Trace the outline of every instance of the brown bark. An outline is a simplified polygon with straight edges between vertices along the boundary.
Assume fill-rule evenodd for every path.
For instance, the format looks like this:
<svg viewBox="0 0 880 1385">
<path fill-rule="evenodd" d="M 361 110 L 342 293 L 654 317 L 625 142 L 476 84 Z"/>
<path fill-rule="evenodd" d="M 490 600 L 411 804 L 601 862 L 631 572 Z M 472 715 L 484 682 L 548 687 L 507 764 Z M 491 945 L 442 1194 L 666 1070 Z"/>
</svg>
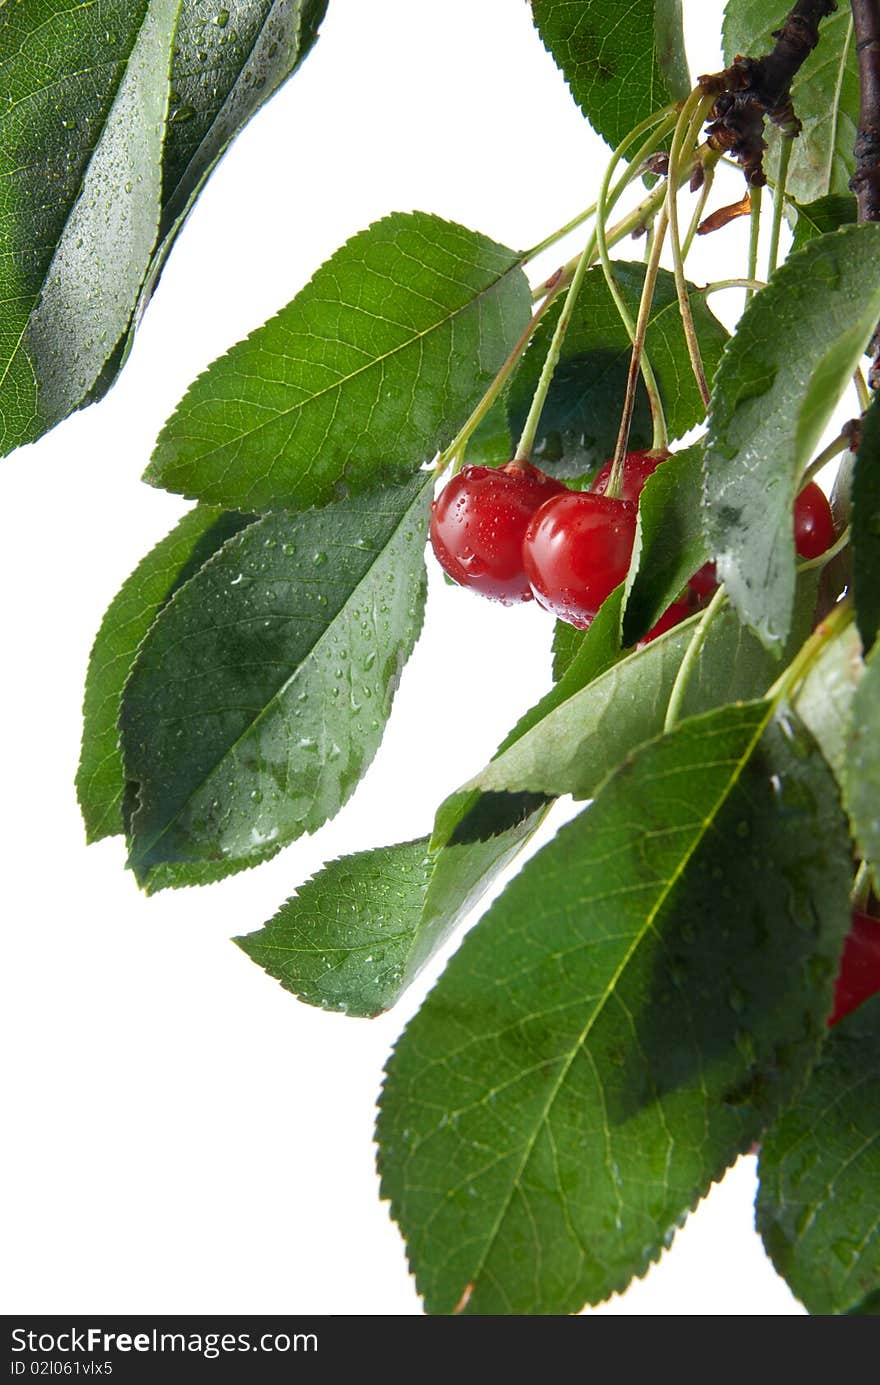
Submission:
<svg viewBox="0 0 880 1385">
<path fill-rule="evenodd" d="M 799 133 L 801 126 L 792 106 L 790 88 L 795 75 L 819 41 L 819 22 L 837 8 L 833 0 L 798 0 L 787 16 L 781 28 L 774 33 L 775 45 L 771 52 L 759 58 L 737 56 L 730 68 L 699 80 L 706 94 L 718 93 L 707 131 L 710 145 L 732 155 L 741 163 L 748 183 L 753 186 L 764 185 L 763 154 L 766 147 L 763 137 L 764 119 L 769 118 L 790 137 Z M 876 2 L 868 1 L 876 11 Z"/>
<path fill-rule="evenodd" d="M 857 198 L 859 222 L 880 220 L 880 3 L 876 0 L 851 0 L 860 78 L 860 103 L 859 126 L 854 148 L 855 171 L 849 185 Z"/>
</svg>

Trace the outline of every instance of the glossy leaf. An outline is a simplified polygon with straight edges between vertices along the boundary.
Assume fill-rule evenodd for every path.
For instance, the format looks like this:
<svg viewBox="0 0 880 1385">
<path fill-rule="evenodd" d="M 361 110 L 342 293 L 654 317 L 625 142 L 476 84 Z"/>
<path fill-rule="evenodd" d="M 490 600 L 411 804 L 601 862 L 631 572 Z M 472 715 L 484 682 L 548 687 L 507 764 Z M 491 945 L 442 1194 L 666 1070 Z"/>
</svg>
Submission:
<svg viewBox="0 0 880 1385">
<path fill-rule="evenodd" d="M 779 648 L 789 632 L 795 585 L 795 556 L 792 515 L 795 494 L 824 429 L 880 318 L 880 229 L 875 224 L 849 227 L 815 240 L 781 266 L 770 285 L 752 299 L 725 354 L 713 388 L 706 455 L 704 514 L 709 549 L 717 557 L 718 571 L 742 617 L 769 646 Z"/>
<path fill-rule="evenodd" d="M 862 855 L 873 863 L 880 863 L 880 655 L 877 644 L 865 662 L 865 672 L 852 699 L 852 710 L 848 730 L 844 776 L 845 799 L 856 839 Z"/>
<path fill-rule="evenodd" d="M 834 13 L 820 22 L 820 43 L 807 58 L 792 83 L 793 106 L 804 127 L 800 136 L 794 141 L 786 183 L 787 194 L 804 204 L 829 194 L 846 195 L 853 168 L 853 147 L 857 130 L 859 102 L 858 68 L 853 44 L 850 5 L 841 3 Z M 730 64 L 736 54 L 759 57 L 773 49 L 773 31 L 778 29 L 791 7 L 790 0 L 727 0 L 723 36 L 725 61 Z M 778 163 L 780 136 L 768 121 L 765 135 L 769 145 L 767 167 L 770 178 L 775 178 Z"/>
<path fill-rule="evenodd" d="M 696 445 L 674 454 L 660 465 L 648 479 L 639 500 L 639 518 L 630 570 L 627 580 L 627 598 L 623 629 L 623 644 L 632 646 L 647 633 L 686 585 L 688 580 L 709 557 L 703 532 L 701 504 L 703 447 Z"/>
<path fill-rule="evenodd" d="M 296 515 L 276 512 L 231 539 L 166 605 L 142 645 L 124 693 L 121 724 L 123 758 L 128 778 L 137 788 L 130 824 L 130 865 L 145 888 L 204 880 L 255 864 L 334 815 L 350 795 L 378 748 L 402 668 L 421 629 L 425 587 L 423 555 L 431 481 L 422 475 L 398 489 Z"/>
<path fill-rule="evenodd" d="M 182 0 L 172 58 L 171 90 L 162 167 L 162 209 L 159 237 L 128 332 L 92 394 L 99 397 L 113 381 L 132 345 L 134 333 L 158 281 L 171 248 L 205 182 L 230 143 L 261 106 L 298 67 L 316 42 L 318 27 L 326 12 L 327 0 L 234 0 L 222 7 L 211 0 Z"/>
<path fill-rule="evenodd" d="M 858 624 L 866 650 L 872 649 L 880 627 L 880 409 L 875 401 L 862 419 L 862 430 L 852 480 L 852 526 L 853 594 Z"/>
<path fill-rule="evenodd" d="M 0 56 L 5 98 L 0 120 L 0 171 L 5 183 L 0 276 L 0 452 L 34 440 L 76 407 L 93 386 L 127 326 L 155 245 L 160 215 L 162 145 L 169 92 L 169 71 L 178 0 L 124 0 L 108 14 L 103 6 L 38 1 L 0 8 Z"/>
<path fill-rule="evenodd" d="M 580 799 L 592 797 L 605 777 L 618 766 L 632 749 L 661 733 L 675 678 L 699 617 L 693 617 L 615 664 L 556 705 L 545 700 L 547 711 L 476 776 L 448 798 L 438 811 L 433 842 L 441 842 L 455 829 L 460 838 L 467 829 L 466 816 L 483 795 L 530 792 L 556 796 L 569 793 Z M 684 696 L 683 715 L 693 715 L 735 700 L 763 695 L 774 677 L 775 662 L 728 608 L 713 622 Z"/>
<path fill-rule="evenodd" d="M 631 0 L 622 6 L 610 0 L 531 0 L 534 22 L 544 44 L 563 73 L 575 100 L 594 127 L 614 148 L 633 127 L 669 101 L 684 97 L 690 89 L 682 29 L 680 0 Z"/>
<path fill-rule="evenodd" d="M 123 689 L 138 649 L 153 622 L 172 595 L 226 541 L 250 522 L 250 517 L 205 506 L 190 511 L 167 536 L 154 547 L 125 582 L 105 614 L 91 652 L 85 690 L 82 751 L 76 780 L 77 792 L 89 843 L 124 831 L 122 807 L 125 779 L 118 739 L 118 725 Z"/>
<path fill-rule="evenodd" d="M 836 1025 L 823 1047 L 820 1058 L 803 1092 L 763 1137 L 760 1161 L 760 1186 L 756 1207 L 756 1223 L 772 1262 L 811 1314 L 877 1313 L 865 1303 L 880 1292 L 880 1227 L 877 1215 L 877 1188 L 880 1183 L 880 1092 L 876 1078 L 880 1063 L 880 997 L 874 997 Z"/>
<path fill-rule="evenodd" d="M 811 741 L 791 721 L 777 728 L 767 704 L 741 704 L 692 720 L 635 753 L 581 814 L 527 864 L 460 948 L 397 1046 L 388 1066 L 378 1125 L 382 1189 L 407 1240 L 411 1267 L 431 1314 L 565 1314 L 606 1298 L 649 1267 L 699 1198 L 791 1098 L 812 1062 L 830 1003 L 834 969 L 849 919 L 849 846 L 831 775 Z"/>
<path fill-rule="evenodd" d="M 483 842 L 463 844 L 430 854 L 427 839 L 358 853 L 332 862 L 288 899 L 262 930 L 235 940 L 252 959 L 297 996 L 310 1004 L 360 1017 L 372 1017 L 393 1006 L 433 953 L 443 944 L 536 827 L 541 813 L 532 813 Z"/>
<path fill-rule="evenodd" d="M 483 394 L 529 320 L 530 290 L 515 253 L 459 226 L 422 213 L 389 215 L 339 249 L 286 308 L 215 362 L 195 381 L 162 431 L 145 478 L 150 482 L 204 500 L 246 508 L 301 508 L 382 486 L 409 474 L 451 438 Z"/>
<path fill-rule="evenodd" d="M 796 701 L 797 712 L 815 738 L 832 770 L 841 782 L 844 778 L 854 696 L 864 673 L 861 641 L 855 626 L 849 625 L 833 640 L 826 644 L 797 690 Z"/>
<path fill-rule="evenodd" d="M 588 270 L 566 336 L 560 361 L 540 420 L 532 459 L 559 477 L 579 477 L 594 471 L 612 455 L 618 431 L 630 355 L 630 342 L 600 268 Z M 657 377 L 671 435 L 678 438 L 703 419 L 704 408 L 691 371 L 672 274 L 661 269 L 648 329 L 647 348 Z M 540 324 L 507 395 L 512 437 L 519 437 L 561 308 L 552 308 Z M 728 335 L 706 305 L 705 297 L 691 288 L 692 307 L 707 370 L 714 372 Z M 620 261 L 614 263 L 615 278 L 634 317 L 637 312 L 644 279 L 644 265 Z M 640 384 L 630 446 L 649 447 L 653 438 L 647 398 Z"/>
<path fill-rule="evenodd" d="M 812 203 L 797 205 L 795 209 L 796 216 L 791 250 L 794 254 L 813 239 L 838 229 L 842 226 L 855 223 L 857 219 L 857 205 L 853 195 L 827 195 Z"/>
</svg>

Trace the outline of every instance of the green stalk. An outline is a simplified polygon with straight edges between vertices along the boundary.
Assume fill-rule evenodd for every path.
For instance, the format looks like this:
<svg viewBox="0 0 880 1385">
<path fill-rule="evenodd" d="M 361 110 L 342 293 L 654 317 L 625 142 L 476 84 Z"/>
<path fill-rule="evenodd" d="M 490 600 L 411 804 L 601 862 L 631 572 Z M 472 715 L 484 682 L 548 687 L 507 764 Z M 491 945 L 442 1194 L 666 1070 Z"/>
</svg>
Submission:
<svg viewBox="0 0 880 1385">
<path fill-rule="evenodd" d="M 780 161 L 777 182 L 774 194 L 774 201 L 770 243 L 768 254 L 768 262 L 767 277 L 769 281 L 777 266 L 782 218 L 785 196 L 785 188 L 794 135 L 787 135 L 783 137 L 780 153 Z"/>
<path fill-rule="evenodd" d="M 670 157 L 666 205 L 669 223 L 675 280 L 680 312 L 691 365 L 704 405 L 708 406 L 710 396 L 688 296 L 678 218 L 677 196 L 681 172 L 682 153 L 695 125 L 699 129 L 715 100 L 704 95 L 698 86 L 688 97 L 680 116 L 672 142 Z"/>
<path fill-rule="evenodd" d="M 680 665 L 670 693 L 664 724 L 664 733 L 670 732 L 678 722 L 684 697 L 708 634 L 722 607 L 726 596 L 725 586 L 721 583 L 715 591 L 696 628 Z"/>
<path fill-rule="evenodd" d="M 754 280 L 757 276 L 757 268 L 763 189 L 760 185 L 750 189 L 751 210 L 750 215 L 750 235 L 748 257 L 747 277 Z M 749 289 L 746 294 L 746 304 L 750 300 L 752 293 Z"/>
</svg>

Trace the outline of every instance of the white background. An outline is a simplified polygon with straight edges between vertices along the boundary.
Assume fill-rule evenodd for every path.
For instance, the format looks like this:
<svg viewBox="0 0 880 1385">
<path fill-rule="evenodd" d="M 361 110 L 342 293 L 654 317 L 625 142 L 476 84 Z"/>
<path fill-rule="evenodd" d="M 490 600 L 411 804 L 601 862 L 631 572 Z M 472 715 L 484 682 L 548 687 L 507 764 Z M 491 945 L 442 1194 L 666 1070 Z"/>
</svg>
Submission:
<svg viewBox="0 0 880 1385">
<path fill-rule="evenodd" d="M 322 37 L 304 68 L 252 123 L 218 169 L 176 247 L 125 372 L 108 398 L 0 465 L 3 628 L 2 752 L 5 1083 L 4 1311 L 410 1314 L 421 1312 L 396 1230 L 378 1199 L 371 1136 L 384 1057 L 440 968 L 440 962 L 391 1015 L 369 1023 L 321 1013 L 297 1003 L 227 940 L 259 926 L 293 888 L 331 856 L 424 833 L 441 798 L 483 764 L 510 723 L 548 686 L 550 622 L 533 606 L 509 611 L 433 580 L 425 634 L 404 678 L 385 743 L 359 794 L 334 823 L 262 868 L 208 889 L 140 897 L 117 839 L 86 849 L 74 796 L 82 683 L 91 639 L 112 596 L 141 555 L 171 527 L 185 505 L 139 482 L 156 433 L 191 379 L 213 358 L 291 298 L 320 263 L 350 235 L 391 210 L 432 210 L 512 245 L 533 244 L 593 199 L 604 156 L 534 32 L 524 0 L 332 0 Z M 795 1314 L 801 1311 L 768 1263 L 752 1227 L 754 1160 L 746 1157 L 712 1194 L 648 1278 L 597 1312 L 627 1314 Z M 694 72 L 719 67 L 720 3 L 684 0 Z M 743 227 L 733 226 L 702 244 L 691 274 L 698 281 L 746 272 Z M 552 253 L 547 270 L 578 249 L 577 240 Z M 742 195 L 736 178 L 712 205 Z"/>
</svg>

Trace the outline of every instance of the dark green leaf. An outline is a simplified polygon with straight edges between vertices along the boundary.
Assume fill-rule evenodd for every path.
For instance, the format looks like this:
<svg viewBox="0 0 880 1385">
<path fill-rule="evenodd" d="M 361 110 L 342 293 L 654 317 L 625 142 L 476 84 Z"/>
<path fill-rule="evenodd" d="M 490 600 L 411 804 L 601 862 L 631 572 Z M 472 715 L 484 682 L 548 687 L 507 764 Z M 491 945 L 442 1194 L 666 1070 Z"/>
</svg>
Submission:
<svg viewBox="0 0 880 1385">
<path fill-rule="evenodd" d="M 497 400 L 486 416 L 467 442 L 465 456 L 468 465 L 502 465 L 511 460 L 514 454 L 514 445 L 509 428 L 505 401 L 503 397 Z"/>
<path fill-rule="evenodd" d="M 803 248 L 809 241 L 838 229 L 844 225 L 855 223 L 857 219 L 857 205 L 854 197 L 850 194 L 845 196 L 839 195 L 830 195 L 808 204 L 795 206 L 794 210 L 796 214 L 792 246 L 792 252 L 796 252 Z"/>
<path fill-rule="evenodd" d="M 564 1314 L 621 1289 L 655 1259 L 698 1199 L 792 1097 L 813 1059 L 830 1002 L 833 973 L 849 917 L 850 846 L 831 776 L 811 741 L 793 722 L 772 726 L 769 704 L 745 704 L 697 718 L 638 751 L 602 788 L 594 802 L 528 863 L 464 943 L 394 1050 L 381 1100 L 378 1133 L 383 1192 L 408 1242 L 410 1261 L 429 1313 Z"/>
<path fill-rule="evenodd" d="M 315 42 L 317 29 L 327 9 L 327 0 L 230 0 L 221 8 L 212 0 L 183 0 L 172 61 L 172 94 L 163 160 L 163 202 L 162 235 L 167 234 L 242 126 L 298 66 Z"/>
<path fill-rule="evenodd" d="M 178 0 L 124 0 L 112 8 L 66 0 L 51 4 L 41 1 L 0 7 L 0 60 L 4 92 L 0 162 L 7 186 L 1 223 L 3 248 L 0 302 L 0 452 L 34 440 L 80 404 L 95 383 L 128 324 L 156 241 L 160 213 L 162 140 L 169 93 L 169 71 Z"/>
<path fill-rule="evenodd" d="M 813 241 L 779 268 L 771 284 L 752 299 L 725 354 L 713 387 L 706 458 L 704 509 L 708 545 L 717 559 L 719 573 L 742 616 L 769 646 L 780 647 L 789 632 L 795 585 L 795 558 L 792 512 L 801 477 L 880 317 L 880 229 L 875 224 L 848 227 Z"/>
<path fill-rule="evenodd" d="M 579 477 L 594 471 L 612 455 L 619 426 L 631 348 L 629 339 L 599 267 L 587 272 L 566 336 L 561 357 L 540 420 L 532 459 L 559 477 Z M 681 436 L 704 417 L 703 405 L 692 374 L 672 273 L 660 270 L 647 336 L 647 348 L 658 380 L 671 437 Z M 517 438 L 529 408 L 561 307 L 554 307 L 542 320 L 509 390 L 508 405 L 512 436 Z M 706 367 L 711 376 L 718 364 L 728 334 L 706 306 L 705 297 L 690 287 L 691 302 Z M 633 316 L 637 313 L 645 272 L 643 264 L 620 261 L 614 264 L 614 275 Z M 631 447 L 649 447 L 653 436 L 645 391 L 640 383 L 636 413 L 630 439 Z"/>
<path fill-rule="evenodd" d="M 880 997 L 875 997 L 834 1026 L 805 1090 L 762 1139 L 760 1162 L 760 1186 L 756 1207 L 756 1224 L 775 1267 L 811 1314 L 828 1315 L 877 1310 L 865 1303 L 880 1291 L 880 1226 L 877 1214 L 877 1189 L 880 1184 L 880 1088 L 876 1079 L 880 1064 Z"/>
<path fill-rule="evenodd" d="M 852 699 L 844 775 L 845 800 L 855 836 L 862 855 L 874 864 L 880 863 L 880 655 L 876 644 L 865 662 L 865 672 Z"/>
<path fill-rule="evenodd" d="M 685 96 L 690 88 L 682 29 L 680 0 L 631 0 L 623 6 L 607 0 L 531 0 L 533 19 L 544 44 L 563 73 L 574 98 L 595 129 L 614 147 L 639 123 L 668 102 Z"/>
<path fill-rule="evenodd" d="M 613 668 L 621 656 L 620 639 L 623 591 L 622 584 L 606 600 L 587 631 L 577 632 L 581 638 L 557 683 L 536 705 L 525 713 L 500 745 L 487 772 L 492 775 L 495 765 L 506 763 L 509 751 L 531 732 L 551 718 L 549 725 L 555 725 L 552 715 L 582 690 Z M 484 791 L 480 776 L 447 799 L 437 811 L 432 839 L 434 849 L 449 843 L 478 840 L 499 830 L 499 824 L 507 826 L 507 815 L 524 806 L 531 791 L 526 787 L 523 794 L 511 790 L 505 781 L 497 793 L 492 787 Z M 537 790 L 535 806 L 544 798 L 544 790 Z"/>
<path fill-rule="evenodd" d="M 660 465 L 646 483 L 639 500 L 639 517 L 632 562 L 627 582 L 628 593 L 623 628 L 623 644 L 632 646 L 648 632 L 709 556 L 703 534 L 701 506 L 703 446 L 695 445 L 672 456 Z"/>
<path fill-rule="evenodd" d="M 194 508 L 138 565 L 108 608 L 92 648 L 85 686 L 83 741 L 76 785 L 89 843 L 124 830 L 122 807 L 125 779 L 118 741 L 118 725 L 123 689 L 139 647 L 158 613 L 177 589 L 194 574 L 223 543 L 250 522 L 250 518 L 208 506 Z"/>
<path fill-rule="evenodd" d="M 262 930 L 235 940 L 253 960 L 300 998 L 312 1004 L 356 1016 L 372 1017 L 391 1007 L 510 860 L 537 825 L 541 814 L 530 814 L 484 842 L 469 843 L 429 854 L 427 839 L 355 854 L 329 864 L 292 896 Z"/>
<path fill-rule="evenodd" d="M 531 309 L 530 292 L 515 253 L 461 227 L 426 214 L 393 214 L 356 236 L 332 256 L 295 299 L 276 316 L 218 360 L 194 382 L 161 434 L 145 479 L 187 495 L 236 506 L 247 495 L 246 508 L 300 508 L 376 488 L 410 473 L 453 435 L 485 391 L 527 323 Z"/>
<path fill-rule="evenodd" d="M 548 710 L 474 778 L 447 799 L 437 813 L 434 843 L 441 843 L 455 829 L 460 838 L 480 795 L 539 793 L 555 796 L 571 792 L 576 798 L 590 798 L 606 776 L 620 764 L 632 749 L 662 732 L 668 702 L 680 663 L 693 635 L 698 617 L 693 617 L 612 666 L 561 702 L 544 701 Z M 763 695 L 773 678 L 776 663 L 729 609 L 720 613 L 710 629 L 684 696 L 683 715 L 693 715 L 735 700 Z M 812 600 L 806 599 L 797 634 L 803 636 L 808 626 Z M 579 658 L 589 657 L 586 641 Z"/>
<path fill-rule="evenodd" d="M 788 194 L 804 204 L 830 194 L 846 195 L 853 168 L 853 147 L 857 130 L 859 102 L 858 70 L 852 38 L 852 23 L 849 4 L 840 3 L 835 12 L 820 22 L 820 43 L 806 60 L 792 83 L 793 106 L 804 127 L 801 135 L 794 141 L 786 184 Z M 759 57 L 773 49 L 774 41 L 772 31 L 778 29 L 791 7 L 790 0 L 727 0 L 724 25 L 724 58 L 729 64 L 737 54 Z M 778 165 L 780 137 L 775 127 L 768 121 L 766 135 L 770 147 L 767 159 L 768 174 L 774 179 Z"/>
<path fill-rule="evenodd" d="M 880 407 L 875 400 L 864 416 L 852 483 L 853 594 L 858 624 L 866 650 L 870 650 L 875 642 L 880 624 Z"/>
<path fill-rule="evenodd" d="M 334 815 L 352 792 L 378 747 L 400 674 L 421 628 L 425 585 L 423 554 L 431 481 L 422 474 L 402 488 L 296 515 L 276 512 L 231 539 L 167 604 L 143 642 L 124 693 L 120 733 L 126 774 L 138 789 L 130 827 L 130 864 L 148 890 L 170 883 L 194 883 L 255 864 Z"/>
</svg>

